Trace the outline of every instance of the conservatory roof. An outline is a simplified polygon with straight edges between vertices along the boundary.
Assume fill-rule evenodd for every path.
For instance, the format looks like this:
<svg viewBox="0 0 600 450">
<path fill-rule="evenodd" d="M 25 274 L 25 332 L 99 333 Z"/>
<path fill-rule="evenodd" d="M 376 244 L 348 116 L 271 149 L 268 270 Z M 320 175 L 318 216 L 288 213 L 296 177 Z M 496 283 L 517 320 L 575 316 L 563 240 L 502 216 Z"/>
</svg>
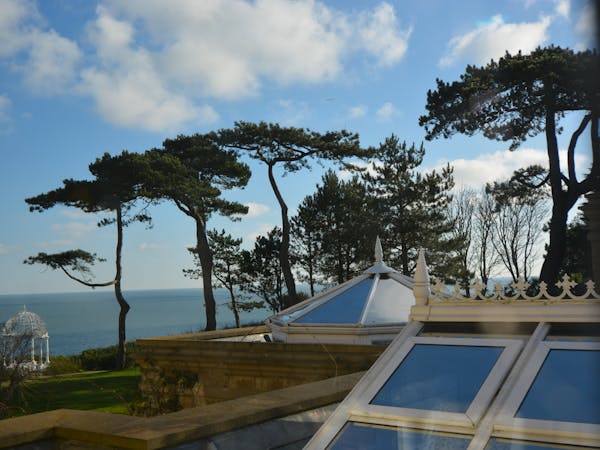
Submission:
<svg viewBox="0 0 600 450">
<path fill-rule="evenodd" d="M 442 296 L 441 283 L 430 284 L 422 252 L 414 284 L 415 303 L 411 311 L 411 320 L 309 442 L 305 449 L 373 449 L 386 448 L 409 449 L 530 450 L 580 449 L 600 448 L 600 324 L 600 299 L 592 282 L 586 284 L 581 294 L 565 276 L 551 295 L 542 282 L 537 295 L 531 295 L 522 281 L 513 284 L 514 295 L 506 295 L 498 288 L 489 296 L 483 296 L 480 284 L 474 287 L 475 298 L 465 297 L 457 287 L 453 297 Z"/>
<path fill-rule="evenodd" d="M 2 333 L 5 336 L 20 336 L 40 338 L 43 337 L 47 337 L 48 334 L 45 322 L 41 318 L 40 316 L 30 311 L 27 311 L 25 306 L 24 309 L 8 320 L 5 324 Z"/>
<path fill-rule="evenodd" d="M 268 323 L 281 325 L 322 326 L 370 326 L 400 324 L 407 323 L 413 299 L 412 288 L 412 279 L 399 273 L 383 263 L 381 244 L 378 237 L 376 244 L 375 257 L 375 264 L 360 275 L 344 283 L 285 310 L 269 318 Z"/>
</svg>

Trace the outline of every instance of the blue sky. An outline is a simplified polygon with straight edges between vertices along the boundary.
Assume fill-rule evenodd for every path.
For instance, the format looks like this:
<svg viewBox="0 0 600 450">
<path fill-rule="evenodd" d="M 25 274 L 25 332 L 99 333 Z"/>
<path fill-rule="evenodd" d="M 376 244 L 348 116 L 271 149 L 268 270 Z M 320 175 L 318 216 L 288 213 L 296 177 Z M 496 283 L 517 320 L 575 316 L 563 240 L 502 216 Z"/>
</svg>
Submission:
<svg viewBox="0 0 600 450">
<path fill-rule="evenodd" d="M 424 111 L 427 90 L 435 87 L 435 79 L 455 80 L 468 64 L 482 64 L 505 53 L 553 44 L 580 50 L 589 47 L 592 22 L 590 5 L 583 0 L 421 1 L 257 1 L 61 0 L 28 1 L 0 0 L 0 205 L 0 294 L 75 291 L 84 290 L 60 273 L 22 264 L 23 259 L 40 251 L 53 252 L 79 247 L 111 259 L 114 252 L 114 230 L 96 228 L 97 218 L 66 208 L 57 208 L 41 214 L 28 212 L 24 199 L 58 187 L 64 178 L 88 178 L 87 165 L 104 152 L 141 151 L 161 145 L 164 138 L 231 127 L 236 120 L 276 122 L 323 131 L 345 128 L 360 134 L 362 145 L 376 145 L 392 133 L 412 143 L 425 139 L 417 119 Z M 193 222 L 166 203 L 153 210 L 154 227 L 133 226 L 125 231 L 124 289 L 198 287 L 199 282 L 183 278 L 182 269 L 192 264 L 186 248 L 194 242 Z M 540 137 L 526 142 L 518 152 L 508 153 L 508 144 L 460 136 L 426 143 L 426 168 L 453 163 L 458 184 L 474 187 L 510 175 L 514 169 L 534 163 L 545 163 L 544 142 Z M 238 223 L 215 217 L 208 226 L 224 227 L 250 245 L 255 236 L 279 224 L 279 212 L 262 167 L 251 162 L 253 176 L 246 190 L 227 193 L 230 198 L 250 205 L 250 214 Z M 303 197 L 313 192 L 325 169 L 317 167 L 281 179 L 282 190 L 293 211 Z M 99 280 L 112 277 L 112 264 L 106 263 L 94 269 Z M 582 171 L 589 165 L 589 151 L 584 146 L 577 159 Z M 575 129 L 575 117 L 564 121 L 566 131 Z"/>
</svg>

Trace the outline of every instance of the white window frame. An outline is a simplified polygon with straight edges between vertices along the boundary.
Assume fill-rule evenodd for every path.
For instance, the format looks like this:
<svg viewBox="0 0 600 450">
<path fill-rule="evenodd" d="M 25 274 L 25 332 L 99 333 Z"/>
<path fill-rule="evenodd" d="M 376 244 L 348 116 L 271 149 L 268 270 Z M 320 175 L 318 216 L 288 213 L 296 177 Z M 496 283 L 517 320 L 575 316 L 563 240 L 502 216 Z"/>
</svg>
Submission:
<svg viewBox="0 0 600 450">
<path fill-rule="evenodd" d="M 435 429 L 441 431 L 449 431 L 461 433 L 456 428 L 472 433 L 511 368 L 523 345 L 523 341 L 516 339 L 456 338 L 422 337 L 411 337 L 404 342 L 381 371 L 376 374 L 367 374 L 363 380 L 368 387 L 361 396 L 356 408 L 352 409 L 348 420 L 357 422 L 376 423 L 398 426 L 422 427 L 435 425 Z M 505 347 L 494 365 L 465 413 L 415 409 L 409 408 L 375 405 L 369 404 L 416 344 L 433 345 Z"/>
<path fill-rule="evenodd" d="M 524 440 L 519 438 L 511 437 L 506 437 L 494 436 L 490 438 L 490 442 L 494 438 L 516 443 L 519 444 L 545 446 L 554 446 L 559 449 L 572 450 L 593 450 L 598 447 L 583 446 L 570 443 L 570 444 L 544 442 L 537 440 Z M 489 440 L 484 449 L 489 445 Z"/>
<path fill-rule="evenodd" d="M 472 435 L 453 431 L 442 431 L 438 429 L 428 428 L 419 428 L 399 425 L 403 432 L 404 431 L 410 433 L 422 433 L 426 434 L 429 433 L 433 435 L 443 436 L 461 439 L 470 440 L 472 439 Z M 352 423 L 359 425 L 371 425 L 375 428 L 381 428 L 389 426 L 387 424 L 379 422 L 375 423 L 365 422 L 364 421 L 358 422 L 349 418 L 340 428 L 325 448 L 326 449 L 333 445 L 346 426 Z M 391 424 L 389 428 L 397 428 L 397 425 Z"/>
<path fill-rule="evenodd" d="M 561 341 L 547 340 L 538 343 L 536 348 L 494 422 L 494 428 L 492 436 L 506 438 L 522 439 L 548 443 L 579 445 L 600 447 L 600 424 L 595 424 L 522 418 L 515 417 L 520 406 L 533 384 L 546 359 L 549 352 L 554 349 L 577 350 L 600 350 L 600 342 Z"/>
<path fill-rule="evenodd" d="M 423 322 L 411 321 L 407 325 L 387 348 L 351 392 L 306 445 L 305 450 L 314 450 L 327 448 L 343 428 L 347 422 L 356 422 L 375 425 L 393 426 L 415 430 L 445 432 L 471 439 L 471 447 L 482 415 L 493 402 L 494 396 L 511 370 L 527 340 L 519 338 L 468 338 L 430 337 L 417 336 L 423 326 Z M 415 344 L 421 343 L 439 345 L 482 346 L 505 347 L 467 410 L 471 417 L 466 414 L 392 407 L 382 407 L 369 404 L 390 376 L 404 359 Z M 377 408 L 389 408 L 386 412 Z"/>
</svg>

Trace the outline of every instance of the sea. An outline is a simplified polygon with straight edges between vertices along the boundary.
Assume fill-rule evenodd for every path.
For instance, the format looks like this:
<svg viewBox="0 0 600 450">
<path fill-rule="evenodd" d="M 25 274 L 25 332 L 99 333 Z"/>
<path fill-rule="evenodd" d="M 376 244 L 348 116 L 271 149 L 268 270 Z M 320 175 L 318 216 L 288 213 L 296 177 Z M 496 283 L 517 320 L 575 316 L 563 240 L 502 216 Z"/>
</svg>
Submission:
<svg viewBox="0 0 600 450">
<path fill-rule="evenodd" d="M 39 315 L 46 324 L 50 342 L 50 355 L 69 355 L 78 354 L 87 349 L 116 345 L 118 338 L 118 319 L 119 307 L 112 290 L 97 290 L 87 292 L 7 295 L 0 295 L 0 324 L 4 323 L 24 308 Z M 146 337 L 161 336 L 200 331 L 205 328 L 206 321 L 202 289 L 173 289 L 124 291 L 124 296 L 131 306 L 126 323 L 126 337 L 128 341 Z M 223 289 L 216 289 L 214 293 L 217 304 L 217 328 L 227 328 L 236 326 L 232 311 L 227 307 L 228 293 Z M 248 313 L 240 312 L 241 325 L 261 323 L 273 313 L 266 309 L 257 309 Z"/>
</svg>

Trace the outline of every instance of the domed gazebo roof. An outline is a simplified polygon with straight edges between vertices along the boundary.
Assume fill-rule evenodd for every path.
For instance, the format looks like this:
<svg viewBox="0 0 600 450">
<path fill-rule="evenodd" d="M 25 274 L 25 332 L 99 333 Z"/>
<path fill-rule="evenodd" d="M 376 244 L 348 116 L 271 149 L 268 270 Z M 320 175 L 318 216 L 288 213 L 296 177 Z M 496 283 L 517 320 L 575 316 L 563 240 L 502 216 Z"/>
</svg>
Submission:
<svg viewBox="0 0 600 450">
<path fill-rule="evenodd" d="M 24 309 L 8 320 L 4 326 L 2 334 L 5 336 L 25 336 L 37 338 L 42 338 L 48 336 L 47 328 L 45 323 L 39 315 L 29 311 L 28 312 L 24 306 Z"/>
<path fill-rule="evenodd" d="M 348 281 L 278 313 L 266 320 L 276 341 L 291 342 L 318 342 L 367 344 L 371 343 L 388 342 L 394 337 L 409 319 L 410 307 L 414 302 L 412 279 L 385 265 L 380 242 L 378 237 L 375 248 L 375 264 L 360 275 Z"/>
</svg>

